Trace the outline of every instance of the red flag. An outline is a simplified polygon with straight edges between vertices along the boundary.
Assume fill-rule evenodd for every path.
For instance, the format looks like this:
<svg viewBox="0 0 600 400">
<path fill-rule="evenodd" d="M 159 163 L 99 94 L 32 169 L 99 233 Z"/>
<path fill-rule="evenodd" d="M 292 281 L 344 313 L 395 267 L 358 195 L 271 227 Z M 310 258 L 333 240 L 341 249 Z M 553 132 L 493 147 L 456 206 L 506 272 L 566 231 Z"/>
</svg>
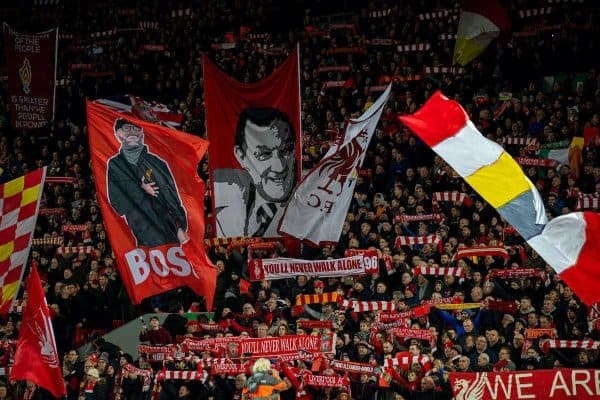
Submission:
<svg viewBox="0 0 600 400">
<path fill-rule="evenodd" d="M 240 83 L 220 70 L 207 56 L 202 57 L 205 83 L 206 124 L 210 145 L 209 152 L 212 199 L 216 217 L 216 237 L 278 237 L 276 230 L 284 205 L 290 197 L 297 181 L 300 177 L 301 155 L 300 126 L 300 103 L 298 53 L 296 48 L 283 63 L 269 76 L 257 83 Z"/>
<path fill-rule="evenodd" d="M 92 164 L 98 199 L 112 247 L 117 258 L 117 263 L 126 288 L 133 302 L 138 305 L 144 298 L 186 285 L 200 295 L 205 296 L 208 309 L 212 308 L 212 300 L 216 284 L 216 270 L 206 255 L 204 245 L 204 205 L 205 185 L 197 174 L 197 166 L 207 149 L 208 142 L 200 138 L 128 116 L 96 103 L 88 101 L 87 107 L 90 147 L 92 151 Z"/>
<path fill-rule="evenodd" d="M 36 267 L 32 266 L 31 272 L 27 284 L 27 289 L 29 297 L 23 311 L 21 327 L 13 366 L 10 371 L 10 380 L 28 380 L 49 391 L 53 396 L 58 398 L 66 395 L 66 389 L 62 375 L 59 357 L 57 353 L 56 345 L 48 307 L 46 303 L 45 296 Z"/>
<path fill-rule="evenodd" d="M 39 33 L 20 33 L 15 31 L 4 22 L 4 40 L 5 58 L 7 62 L 8 88 L 11 119 L 12 126 L 16 129 L 28 130 L 41 128 L 50 123 L 54 116 L 56 69 L 56 59 L 58 43 L 58 28 Z"/>
</svg>

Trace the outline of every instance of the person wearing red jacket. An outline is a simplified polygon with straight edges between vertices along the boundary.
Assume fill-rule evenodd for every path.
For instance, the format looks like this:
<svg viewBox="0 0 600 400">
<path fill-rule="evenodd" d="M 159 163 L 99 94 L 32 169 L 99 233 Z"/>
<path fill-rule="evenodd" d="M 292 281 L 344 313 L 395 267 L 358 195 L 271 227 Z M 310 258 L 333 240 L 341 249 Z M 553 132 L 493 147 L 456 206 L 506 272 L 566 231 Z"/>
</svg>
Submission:
<svg viewBox="0 0 600 400">
<path fill-rule="evenodd" d="M 150 320 L 150 327 L 143 325 L 139 336 L 139 340 L 143 342 L 149 341 L 151 345 L 156 346 L 169 344 L 173 342 L 170 334 L 168 330 L 161 326 L 157 317 L 152 317 Z"/>
</svg>

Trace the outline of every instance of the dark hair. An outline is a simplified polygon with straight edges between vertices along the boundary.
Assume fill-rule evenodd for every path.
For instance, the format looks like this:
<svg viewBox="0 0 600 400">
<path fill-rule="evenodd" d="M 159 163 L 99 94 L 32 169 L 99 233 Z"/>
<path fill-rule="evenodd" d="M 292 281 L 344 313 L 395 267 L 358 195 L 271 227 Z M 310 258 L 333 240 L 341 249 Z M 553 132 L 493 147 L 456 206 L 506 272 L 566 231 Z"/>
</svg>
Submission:
<svg viewBox="0 0 600 400">
<path fill-rule="evenodd" d="M 248 120 L 261 127 L 269 126 L 274 121 L 279 120 L 285 122 L 289 127 L 291 133 L 288 137 L 288 141 L 295 142 L 295 133 L 294 128 L 288 116 L 279 110 L 274 108 L 248 108 L 240 113 L 236 129 L 236 134 L 235 145 L 241 147 L 245 152 L 246 148 L 245 132 L 246 124 Z"/>
<path fill-rule="evenodd" d="M 125 125 L 131 125 L 136 127 L 140 129 L 142 129 L 142 128 L 134 123 L 123 118 L 119 118 L 115 120 L 114 126 L 114 130 L 115 132 L 122 128 Z"/>
</svg>

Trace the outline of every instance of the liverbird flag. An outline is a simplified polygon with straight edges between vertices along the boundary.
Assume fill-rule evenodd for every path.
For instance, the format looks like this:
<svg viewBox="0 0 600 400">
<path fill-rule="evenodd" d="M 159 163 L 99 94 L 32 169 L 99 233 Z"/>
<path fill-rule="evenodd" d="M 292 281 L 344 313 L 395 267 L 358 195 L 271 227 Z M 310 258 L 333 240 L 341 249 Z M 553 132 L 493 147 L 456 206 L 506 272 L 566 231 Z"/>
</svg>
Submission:
<svg viewBox="0 0 600 400">
<path fill-rule="evenodd" d="M 485 1 L 475 0 L 464 0 L 457 32 L 453 62 L 458 63 L 464 66 L 484 51 L 491 42 L 498 37 L 501 31 L 508 29 L 510 22 L 504 10 L 497 0 L 489 0 Z"/>
<path fill-rule="evenodd" d="M 66 390 L 59 358 L 57 351 L 49 310 L 45 300 L 45 296 L 36 267 L 33 266 L 27 283 L 28 299 L 23 311 L 20 332 L 13 365 L 10 372 L 10 380 L 29 380 L 50 392 L 54 397 L 58 398 L 66 395 Z"/>
<path fill-rule="evenodd" d="M 338 141 L 337 145 L 331 147 L 322 160 L 309 172 L 293 194 L 290 202 L 285 210 L 278 229 L 279 233 L 289 235 L 316 246 L 328 243 L 337 243 L 341 234 L 343 223 L 352 198 L 357 177 L 367 149 L 391 91 L 391 84 L 373 105 L 361 117 L 349 121 L 343 139 Z"/>
<path fill-rule="evenodd" d="M 506 219 L 533 248 L 588 305 L 600 300 L 600 273 L 596 264 L 600 256 L 600 247 L 596 239 L 600 234 L 600 214 L 589 212 L 579 212 L 563 215 L 548 222 L 543 201 L 536 188 L 523 172 L 517 162 L 496 143 L 484 137 L 476 128 L 461 105 L 445 97 L 438 91 L 414 115 L 399 118 L 424 141 L 460 175 L 476 191 Z"/>
<path fill-rule="evenodd" d="M 35 228 L 46 168 L 42 168 L 0 185 L 0 314 L 7 314 L 20 287 L 22 277 L 29 253 L 33 234 Z"/>
</svg>

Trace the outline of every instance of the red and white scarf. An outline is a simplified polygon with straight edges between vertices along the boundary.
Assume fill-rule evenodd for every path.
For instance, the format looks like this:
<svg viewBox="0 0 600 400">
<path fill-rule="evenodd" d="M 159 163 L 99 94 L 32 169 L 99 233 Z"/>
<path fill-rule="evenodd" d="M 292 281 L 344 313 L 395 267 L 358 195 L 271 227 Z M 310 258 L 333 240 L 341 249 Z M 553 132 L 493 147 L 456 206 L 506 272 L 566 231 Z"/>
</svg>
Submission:
<svg viewBox="0 0 600 400">
<path fill-rule="evenodd" d="M 394 358 L 388 359 L 384 359 L 384 367 L 400 367 L 403 369 L 409 369 L 412 364 L 418 363 L 428 370 L 431 369 L 431 361 L 428 356 L 422 355 L 415 356 L 409 355 L 400 355 Z"/>
<path fill-rule="evenodd" d="M 548 348 L 575 349 L 579 349 L 596 350 L 600 349 L 600 341 L 588 340 L 567 340 L 549 339 L 544 341 L 543 348 Z"/>
<path fill-rule="evenodd" d="M 129 372 L 130 373 L 135 374 L 144 378 L 143 383 L 142 392 L 146 392 L 150 389 L 152 372 L 151 370 L 142 369 L 138 368 L 131 364 L 127 364 L 122 367 L 122 369 Z"/>
<path fill-rule="evenodd" d="M 210 375 L 218 375 L 222 374 L 230 376 L 239 374 L 246 373 L 249 364 L 247 363 L 242 364 L 238 363 L 234 363 L 230 361 L 231 362 L 213 363 L 211 367 Z"/>
<path fill-rule="evenodd" d="M 432 201 L 437 207 L 437 203 L 442 202 L 451 202 L 455 203 L 458 202 L 462 203 L 467 206 L 471 206 L 471 199 L 467 194 L 456 191 L 449 191 L 445 192 L 434 192 L 432 197 Z"/>
<path fill-rule="evenodd" d="M 576 205 L 576 210 L 596 209 L 600 208 L 600 198 L 595 194 L 584 194 L 580 193 Z"/>
<path fill-rule="evenodd" d="M 409 246 L 427 244 L 435 244 L 439 243 L 440 239 L 439 235 L 432 234 L 434 235 L 422 236 L 397 236 L 395 243 L 395 248 L 398 248 L 402 246 Z"/>
<path fill-rule="evenodd" d="M 399 319 L 408 318 L 418 318 L 425 315 L 429 314 L 430 310 L 430 305 L 423 305 L 415 307 L 411 310 L 402 312 L 382 312 L 378 314 L 376 318 L 378 322 L 391 322 L 395 321 Z"/>
<path fill-rule="evenodd" d="M 57 246 L 62 245 L 64 241 L 64 237 L 50 237 L 46 238 L 40 238 L 32 239 L 32 245 L 35 246 L 42 246 L 46 245 L 53 246 Z"/>
<path fill-rule="evenodd" d="M 349 385 L 349 381 L 347 377 L 343 376 L 337 376 L 335 375 L 331 376 L 311 375 L 309 374 L 304 376 L 304 384 L 309 386 L 322 387 L 341 387 Z"/>
<path fill-rule="evenodd" d="M 516 160 L 520 166 L 531 166 L 549 168 L 554 168 L 558 165 L 558 161 L 551 159 L 534 158 L 524 157 L 516 157 Z"/>
<path fill-rule="evenodd" d="M 352 308 L 354 312 L 360 313 L 358 312 L 383 311 L 391 311 L 395 310 L 395 304 L 389 301 L 366 301 L 348 300 L 338 297 L 338 303 L 341 308 Z"/>
<path fill-rule="evenodd" d="M 93 246 L 62 246 L 57 248 L 56 253 L 59 254 L 71 254 L 75 253 L 80 254 L 88 254 L 94 257 L 96 257 L 97 253 Z"/>
<path fill-rule="evenodd" d="M 447 276 L 453 276 L 463 278 L 464 276 L 464 271 L 462 267 L 436 267 L 422 266 L 418 266 L 413 269 L 414 275 L 424 275 Z"/>
<path fill-rule="evenodd" d="M 505 279 L 537 278 L 545 279 L 545 272 L 534 268 L 524 268 L 522 269 L 505 269 L 507 270 L 495 269 L 490 271 L 487 278 L 490 279 L 494 278 Z"/>
<path fill-rule="evenodd" d="M 165 370 L 159 372 L 156 376 L 156 381 L 158 382 L 166 380 L 185 380 L 206 381 L 208 377 L 207 371 L 185 371 L 169 370 Z"/>
</svg>

